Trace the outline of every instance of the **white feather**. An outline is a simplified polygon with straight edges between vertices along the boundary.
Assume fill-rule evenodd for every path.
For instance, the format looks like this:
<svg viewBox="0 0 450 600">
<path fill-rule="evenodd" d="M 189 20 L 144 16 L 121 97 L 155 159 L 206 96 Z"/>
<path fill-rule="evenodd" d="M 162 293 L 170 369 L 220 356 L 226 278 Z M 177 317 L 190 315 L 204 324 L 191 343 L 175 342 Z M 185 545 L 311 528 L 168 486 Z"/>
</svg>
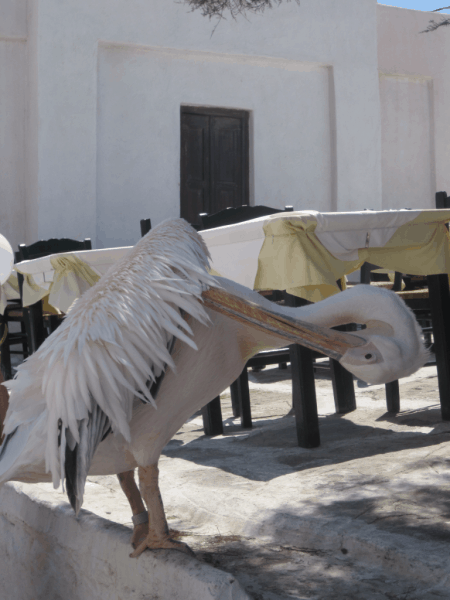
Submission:
<svg viewBox="0 0 450 600">
<path fill-rule="evenodd" d="M 209 254 L 200 236 L 182 219 L 171 219 L 157 226 L 75 303 L 61 325 L 19 369 L 19 382 L 12 382 L 9 411 L 5 429 L 45 412 L 46 432 L 45 467 L 51 471 L 54 484 L 64 479 L 64 443 L 58 449 L 58 421 L 62 423 L 62 440 L 79 441 L 78 427 L 81 420 L 87 418 L 95 401 L 110 420 L 113 431 L 130 440 L 129 422 L 135 397 L 157 406 L 145 383 L 152 381 L 168 367 L 176 368 L 167 347 L 173 335 L 196 350 L 191 328 L 181 315 L 180 310 L 205 324 L 209 320 L 201 302 L 201 293 L 206 287 L 217 285 L 215 279 L 207 273 Z"/>
</svg>

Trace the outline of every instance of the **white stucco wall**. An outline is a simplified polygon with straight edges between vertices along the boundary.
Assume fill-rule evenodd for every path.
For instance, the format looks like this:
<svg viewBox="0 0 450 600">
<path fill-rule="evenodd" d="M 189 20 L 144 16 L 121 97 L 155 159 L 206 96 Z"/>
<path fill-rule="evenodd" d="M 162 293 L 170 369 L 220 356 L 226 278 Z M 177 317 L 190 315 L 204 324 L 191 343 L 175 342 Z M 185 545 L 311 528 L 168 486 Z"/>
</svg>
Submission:
<svg viewBox="0 0 450 600">
<path fill-rule="evenodd" d="M 432 207 L 435 190 L 434 171 L 434 124 L 432 116 L 433 94 L 433 82 L 431 78 L 380 74 L 381 119 L 382 127 L 382 156 L 383 202 L 384 208 L 406 208 Z"/>
<path fill-rule="evenodd" d="M 133 244 L 139 237 L 139 219 L 150 216 L 154 224 L 179 212 L 180 105 L 189 103 L 250 110 L 250 176 L 251 202 L 280 207 L 291 203 L 296 209 L 343 210 L 433 206 L 435 190 L 450 189 L 448 163 L 450 152 L 449 36 L 445 28 L 432 34 L 419 34 L 432 14 L 383 6 L 372 0 L 302 0 L 300 5 L 285 2 L 263 14 L 221 22 L 212 35 L 214 23 L 172 0 L 37 0 L 0 0 L 0 46 L 1 230 L 13 244 L 54 236 L 91 237 L 97 247 Z"/>
<path fill-rule="evenodd" d="M 319 210 L 329 210 L 333 200 L 332 179 L 332 152 L 330 126 L 329 92 L 331 69 L 314 63 L 266 58 L 256 59 L 241 55 L 231 57 L 216 53 L 154 49 L 110 44 L 99 48 L 99 79 L 97 141 L 98 154 L 97 171 L 97 244 L 106 247 L 119 244 L 125 235 L 129 240 L 136 236 L 139 219 L 150 216 L 154 222 L 179 213 L 180 133 L 180 105 L 185 104 L 232 107 L 249 110 L 252 116 L 251 171 L 251 202 L 273 206 L 294 205 L 298 208 L 315 206 Z"/>
<path fill-rule="evenodd" d="M 130 244 L 139 238 L 139 218 L 150 216 L 154 223 L 179 213 L 179 104 L 204 104 L 252 110 L 253 201 L 279 207 L 289 202 L 297 208 L 317 208 L 324 210 L 360 208 L 362 202 L 376 208 L 381 204 L 381 179 L 378 76 L 376 49 L 376 0 L 344 0 L 337 5 L 333 0 L 303 0 L 300 6 L 288 2 L 261 15 L 221 22 L 212 36 L 213 24 L 182 4 L 166 0 L 65 0 L 39 0 L 39 28 L 37 62 L 39 119 L 38 144 L 38 228 L 40 238 L 53 235 L 90 236 L 100 245 Z M 290 60 L 288 69 L 281 64 Z"/>
<path fill-rule="evenodd" d="M 378 6 L 378 54 L 380 77 L 382 148 L 383 208 L 435 208 L 435 191 L 445 190 L 450 193 L 450 84 L 450 34 L 444 27 L 432 33 L 419 33 L 427 27 L 429 19 L 436 19 L 436 14 L 384 6 Z"/>
<path fill-rule="evenodd" d="M 26 0 L 1 0 L 0 5 L 0 165 L 0 231 L 15 246 L 25 239 L 26 168 L 25 147 L 26 141 L 27 91 L 27 43 Z"/>
</svg>

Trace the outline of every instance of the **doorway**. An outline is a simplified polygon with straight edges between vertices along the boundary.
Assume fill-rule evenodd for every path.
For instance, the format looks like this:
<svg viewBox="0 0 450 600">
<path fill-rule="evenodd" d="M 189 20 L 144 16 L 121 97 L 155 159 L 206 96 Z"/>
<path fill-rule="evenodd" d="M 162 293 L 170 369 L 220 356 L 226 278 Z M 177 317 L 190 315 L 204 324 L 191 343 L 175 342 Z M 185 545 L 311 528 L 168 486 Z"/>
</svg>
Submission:
<svg viewBox="0 0 450 600">
<path fill-rule="evenodd" d="M 249 111 L 204 107 L 181 106 L 181 111 L 180 216 L 195 226 L 199 224 L 199 213 L 214 213 L 228 207 L 234 207 L 249 203 Z"/>
</svg>

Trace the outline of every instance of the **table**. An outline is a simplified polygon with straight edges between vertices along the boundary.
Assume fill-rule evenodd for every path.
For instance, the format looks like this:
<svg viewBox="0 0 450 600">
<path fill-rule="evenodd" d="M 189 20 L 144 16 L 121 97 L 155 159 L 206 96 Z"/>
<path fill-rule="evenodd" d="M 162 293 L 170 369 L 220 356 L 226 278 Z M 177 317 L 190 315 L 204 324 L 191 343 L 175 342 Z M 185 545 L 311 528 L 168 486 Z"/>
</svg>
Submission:
<svg viewBox="0 0 450 600">
<path fill-rule="evenodd" d="M 213 271 L 257 290 L 286 290 L 289 295 L 311 301 L 317 301 L 340 291 L 338 281 L 345 288 L 345 276 L 358 269 L 366 262 L 405 273 L 428 276 L 431 307 L 432 311 L 442 416 L 444 420 L 450 420 L 450 298 L 447 276 L 450 272 L 450 250 L 447 223 L 450 219 L 450 209 L 422 210 L 367 211 L 346 213 L 320 213 L 313 211 L 282 213 L 238 224 L 200 232 L 211 254 Z M 130 248 L 117 248 L 67 253 L 20 263 L 15 268 L 25 276 L 24 305 L 48 295 L 49 303 L 65 313 L 73 301 Z M 297 413 L 297 430 L 300 446 L 313 447 L 320 445 L 312 367 L 308 370 L 308 351 L 299 347 L 292 349 L 291 357 L 293 368 L 293 398 Z M 345 412 L 354 408 L 350 402 L 339 412 Z"/>
<path fill-rule="evenodd" d="M 0 286 L 0 318 L 4 311 L 8 300 L 20 298 L 18 275 L 23 276 L 22 297 L 22 306 L 27 308 L 25 325 L 27 332 L 29 351 L 34 353 L 45 338 L 45 332 L 43 320 L 43 312 L 60 314 L 68 311 L 73 301 L 77 299 L 103 275 L 108 269 L 112 265 L 128 251 L 131 247 L 97 250 L 87 250 L 52 255 L 15 264 L 13 272 L 4 285 Z M 55 326 L 54 321 L 49 322 Z"/>
<path fill-rule="evenodd" d="M 221 274 L 257 290 L 287 290 L 291 299 L 298 297 L 315 302 L 345 289 L 345 276 L 358 269 L 366 262 L 375 264 L 383 268 L 418 275 L 427 275 L 433 322 L 442 417 L 450 421 L 450 318 L 448 312 L 450 305 L 448 278 L 450 271 L 450 252 L 448 231 L 446 225 L 450 218 L 450 210 L 403 210 L 338 213 L 319 213 L 315 211 L 284 213 L 234 225 L 200 232 L 211 251 L 213 268 Z M 291 348 L 291 361 L 293 376 L 293 400 L 296 416 L 299 445 L 305 447 L 317 447 L 320 442 L 311 353 L 304 347 Z M 337 370 L 333 382 L 337 412 L 343 413 L 355 409 L 354 398 L 336 399 L 336 376 L 347 389 L 353 391 L 353 382 L 348 378 L 349 373 Z M 395 393 L 395 384 L 387 384 L 387 394 Z M 331 360 L 332 369 L 338 368 Z"/>
<path fill-rule="evenodd" d="M 73 302 L 78 298 L 102 276 L 110 267 L 129 251 L 132 247 L 121 247 L 96 250 L 86 250 L 57 254 L 18 263 L 14 267 L 16 271 L 24 276 L 23 291 L 23 305 L 28 306 L 48 296 L 48 304 L 62 312 L 67 312 Z"/>
<path fill-rule="evenodd" d="M 376 264 L 383 268 L 419 275 L 450 273 L 450 252 L 446 224 L 450 219 L 450 209 L 430 210 L 403 210 L 338 213 L 319 213 L 315 211 L 302 211 L 278 214 L 224 227 L 199 232 L 206 243 L 211 254 L 213 271 L 253 289 L 262 290 L 278 289 L 311 301 L 318 301 L 340 291 L 337 281 L 361 267 L 364 262 Z M 47 296 L 50 304 L 65 312 L 77 297 L 132 247 L 123 247 L 64 253 L 15 264 L 15 270 L 24 275 L 24 306 Z"/>
<path fill-rule="evenodd" d="M 370 211 L 339 213 L 320 213 L 316 211 L 306 211 L 278 214 L 233 225 L 200 232 L 207 245 L 212 257 L 212 268 L 222 275 L 256 290 L 287 290 L 290 294 L 312 301 L 318 301 L 340 291 L 338 281 L 359 268 L 367 261 L 383 268 L 419 275 L 450 273 L 450 254 L 446 224 L 450 219 L 450 209 L 435 210 L 408 210 Z"/>
</svg>

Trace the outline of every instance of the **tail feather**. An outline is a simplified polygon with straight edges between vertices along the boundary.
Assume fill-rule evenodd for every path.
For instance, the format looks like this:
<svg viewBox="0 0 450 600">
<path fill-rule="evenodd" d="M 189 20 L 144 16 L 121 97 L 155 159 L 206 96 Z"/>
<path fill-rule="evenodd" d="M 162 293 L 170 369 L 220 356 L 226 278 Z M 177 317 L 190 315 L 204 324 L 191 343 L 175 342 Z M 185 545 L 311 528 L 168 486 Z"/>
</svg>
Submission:
<svg viewBox="0 0 450 600">
<path fill-rule="evenodd" d="M 6 435 L 4 439 L 0 448 L 0 461 L 6 453 L 9 443 L 15 434 L 16 434 L 18 427 L 16 427 L 12 432 Z"/>
<path fill-rule="evenodd" d="M 107 416 L 97 404 L 93 403 L 94 407 L 88 418 L 80 421 L 78 430 L 80 439 L 79 443 L 73 444 L 70 439 L 70 430 L 66 429 L 65 453 L 64 468 L 66 480 L 66 490 L 69 501 L 77 516 L 83 502 L 85 483 L 95 451 L 100 443 L 111 431 L 111 424 Z"/>
</svg>

